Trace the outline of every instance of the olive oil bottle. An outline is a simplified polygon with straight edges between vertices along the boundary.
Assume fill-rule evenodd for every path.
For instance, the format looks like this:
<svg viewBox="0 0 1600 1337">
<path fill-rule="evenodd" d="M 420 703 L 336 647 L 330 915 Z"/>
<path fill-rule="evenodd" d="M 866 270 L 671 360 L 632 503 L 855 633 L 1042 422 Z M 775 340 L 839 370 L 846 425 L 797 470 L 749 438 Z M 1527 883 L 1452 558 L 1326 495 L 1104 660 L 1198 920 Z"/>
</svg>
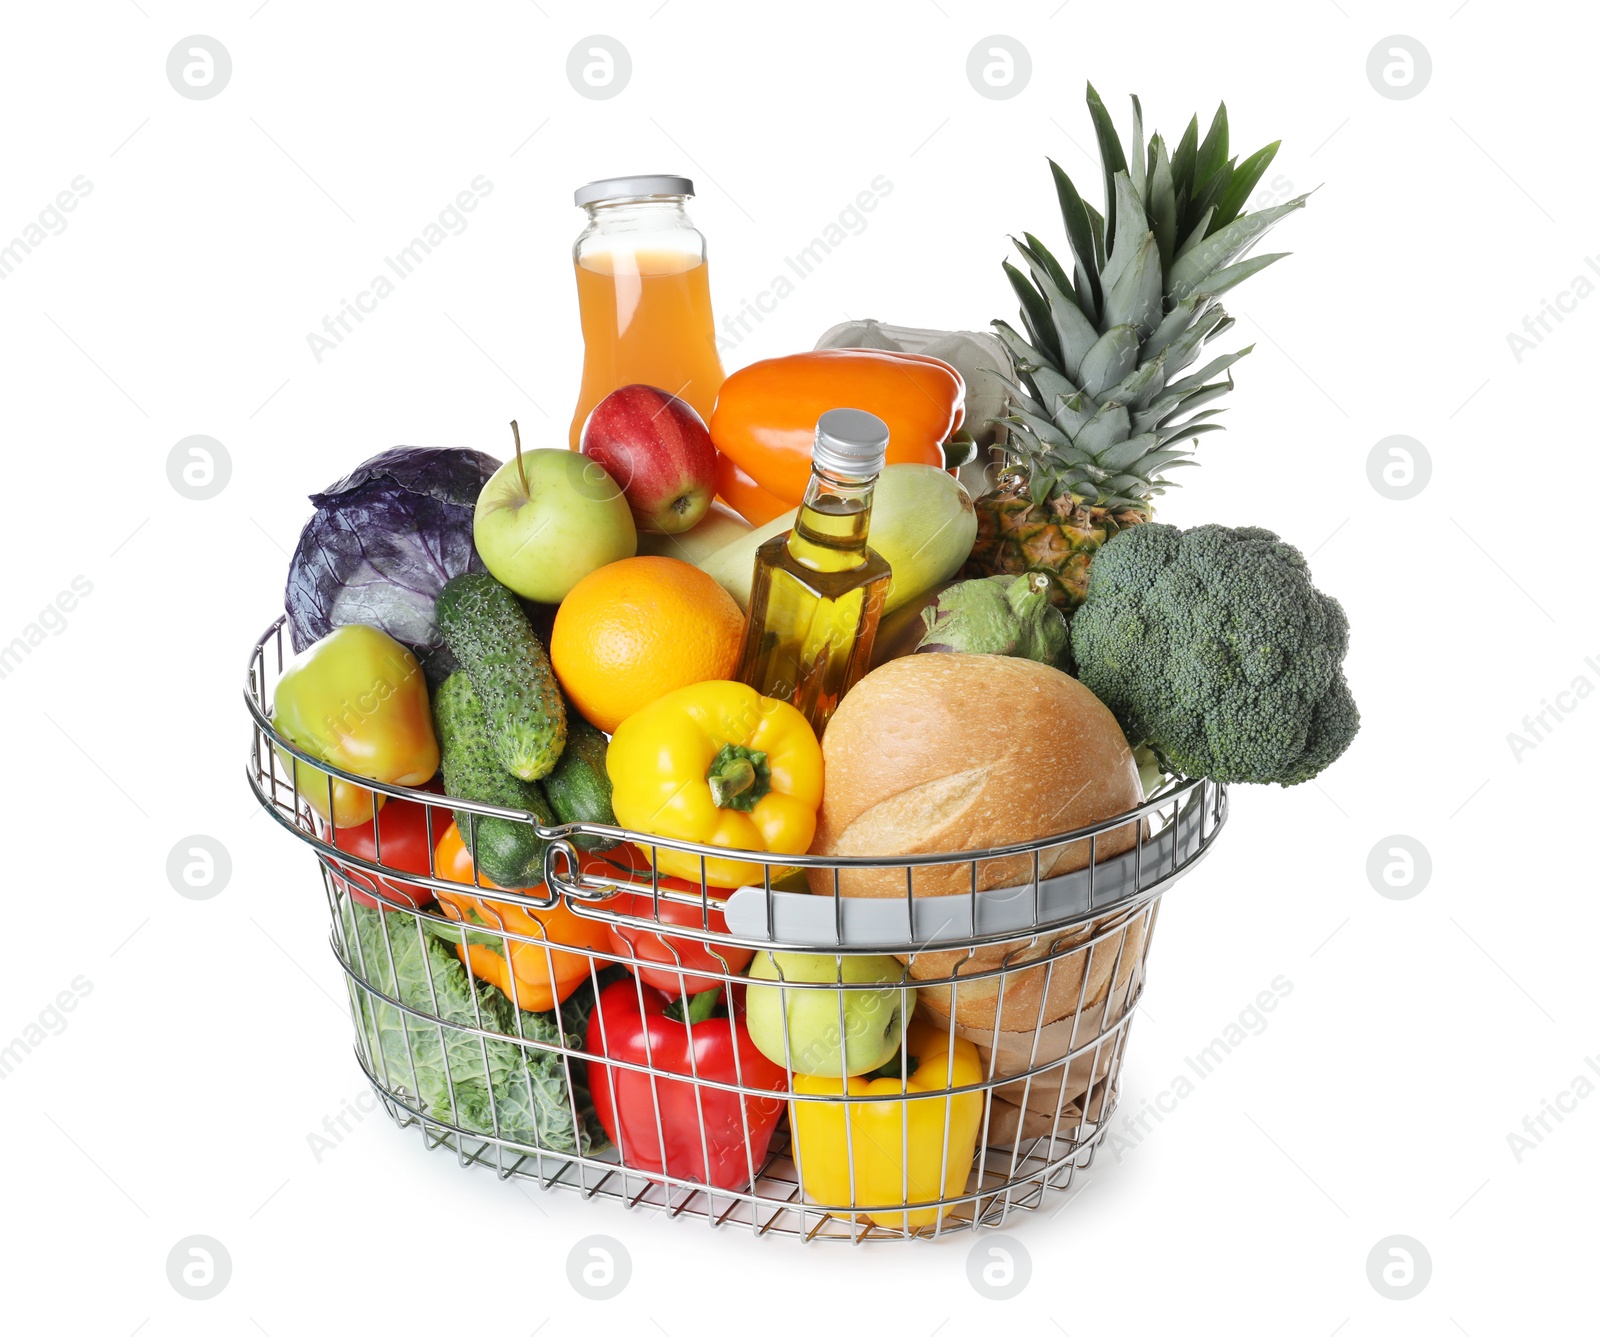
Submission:
<svg viewBox="0 0 1600 1337">
<path fill-rule="evenodd" d="M 758 550 L 739 678 L 763 695 L 790 702 L 806 716 L 820 738 L 841 697 L 867 670 L 891 575 L 889 564 L 868 546 L 873 489 L 886 457 L 889 431 L 880 418 L 860 410 L 840 407 L 824 413 L 817 423 L 812 474 L 792 531 L 765 542 Z"/>
</svg>

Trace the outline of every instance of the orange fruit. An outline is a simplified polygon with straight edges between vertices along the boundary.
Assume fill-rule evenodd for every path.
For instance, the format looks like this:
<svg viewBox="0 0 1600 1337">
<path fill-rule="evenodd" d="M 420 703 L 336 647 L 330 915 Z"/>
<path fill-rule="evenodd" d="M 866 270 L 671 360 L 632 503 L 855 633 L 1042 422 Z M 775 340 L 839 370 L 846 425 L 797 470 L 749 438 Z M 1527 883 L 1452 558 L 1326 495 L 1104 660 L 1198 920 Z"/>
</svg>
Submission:
<svg viewBox="0 0 1600 1337">
<path fill-rule="evenodd" d="M 735 600 L 708 574 L 681 560 L 656 556 L 638 556 L 603 565 L 579 581 L 558 607 L 549 644 L 551 662 L 561 686 L 584 717 L 609 734 L 627 717 L 669 692 L 698 682 L 732 678 L 737 668 L 742 648 L 744 617 Z"/>
</svg>

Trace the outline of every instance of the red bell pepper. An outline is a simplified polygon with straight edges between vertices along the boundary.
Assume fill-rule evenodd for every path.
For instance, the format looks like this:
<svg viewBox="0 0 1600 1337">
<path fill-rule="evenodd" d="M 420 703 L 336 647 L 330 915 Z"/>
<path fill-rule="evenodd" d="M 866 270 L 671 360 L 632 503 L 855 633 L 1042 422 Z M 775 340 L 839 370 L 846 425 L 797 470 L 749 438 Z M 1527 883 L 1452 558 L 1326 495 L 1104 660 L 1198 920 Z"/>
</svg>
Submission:
<svg viewBox="0 0 1600 1337">
<path fill-rule="evenodd" d="M 745 1190 L 760 1169 L 783 1108 L 782 1098 L 747 1092 L 787 1093 L 789 1075 L 755 1048 L 746 1028 L 740 1001 L 731 1015 L 718 1006 L 726 1000 L 722 991 L 709 991 L 672 1004 L 668 995 L 629 978 L 605 987 L 587 1025 L 586 1052 L 652 1069 L 647 1072 L 601 1063 L 589 1063 L 588 1082 L 597 1116 L 627 1167 L 726 1190 Z M 696 1084 L 695 1078 L 743 1088 L 739 1093 Z"/>
<path fill-rule="evenodd" d="M 684 992 L 693 995 L 720 989 L 727 978 L 740 976 L 754 955 L 753 950 L 703 942 L 694 938 L 609 922 L 608 927 L 612 949 L 644 983 L 675 997 Z M 702 927 L 701 905 L 662 896 L 654 900 L 648 891 L 621 893 L 607 908 L 620 915 L 698 929 Z M 716 933 L 728 933 L 725 917 L 719 903 L 713 900 L 707 912 L 705 926 Z M 662 877 L 659 883 L 662 890 L 698 894 L 699 888 L 681 879 Z"/>
<path fill-rule="evenodd" d="M 350 854 L 404 872 L 429 875 L 431 849 L 428 804 L 395 798 L 387 801 L 378 811 L 375 836 L 373 822 L 336 830 L 322 824 L 322 835 L 335 847 Z M 394 909 L 389 900 L 416 910 L 435 898 L 432 889 L 381 877 L 336 860 L 347 876 L 335 878 L 356 903 L 370 909 Z M 432 836 L 436 840 L 450 824 L 450 811 L 440 808 L 433 817 Z"/>
</svg>

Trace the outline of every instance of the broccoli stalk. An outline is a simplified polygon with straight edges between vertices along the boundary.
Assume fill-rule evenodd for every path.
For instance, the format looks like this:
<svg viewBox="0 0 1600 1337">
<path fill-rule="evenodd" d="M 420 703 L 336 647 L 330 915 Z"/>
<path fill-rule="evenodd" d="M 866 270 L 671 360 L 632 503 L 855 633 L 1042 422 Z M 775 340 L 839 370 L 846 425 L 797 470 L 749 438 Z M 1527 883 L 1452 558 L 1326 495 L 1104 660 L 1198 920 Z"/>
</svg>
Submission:
<svg viewBox="0 0 1600 1337">
<path fill-rule="evenodd" d="M 1071 621 L 1071 642 L 1079 677 L 1117 716 L 1131 741 L 1149 744 L 1182 773 L 1227 782 L 1297 784 L 1312 778 L 1342 754 L 1357 733 L 1360 717 L 1342 671 L 1349 626 L 1338 602 L 1314 588 L 1302 554 L 1266 529 L 1208 525 L 1186 530 L 1148 522 L 1122 531 L 1096 554 L 1084 602 Z"/>
</svg>

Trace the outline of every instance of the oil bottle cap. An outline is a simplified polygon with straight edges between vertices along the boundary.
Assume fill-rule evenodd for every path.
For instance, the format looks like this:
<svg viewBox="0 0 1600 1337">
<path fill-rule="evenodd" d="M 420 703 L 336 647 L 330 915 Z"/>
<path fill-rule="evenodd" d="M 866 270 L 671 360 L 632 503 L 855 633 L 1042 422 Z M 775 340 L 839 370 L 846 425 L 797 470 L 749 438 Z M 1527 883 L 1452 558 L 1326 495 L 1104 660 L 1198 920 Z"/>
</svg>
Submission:
<svg viewBox="0 0 1600 1337">
<path fill-rule="evenodd" d="M 693 196 L 695 192 L 691 179 L 672 175 L 637 175 L 596 180 L 577 188 L 574 194 L 575 205 L 582 206 L 613 200 L 653 196 Z"/>
<path fill-rule="evenodd" d="M 817 422 L 813 458 L 813 465 L 827 474 L 849 481 L 866 481 L 875 477 L 884 465 L 890 433 L 885 423 L 873 413 L 847 407 L 832 409 L 823 413 Z"/>
</svg>

